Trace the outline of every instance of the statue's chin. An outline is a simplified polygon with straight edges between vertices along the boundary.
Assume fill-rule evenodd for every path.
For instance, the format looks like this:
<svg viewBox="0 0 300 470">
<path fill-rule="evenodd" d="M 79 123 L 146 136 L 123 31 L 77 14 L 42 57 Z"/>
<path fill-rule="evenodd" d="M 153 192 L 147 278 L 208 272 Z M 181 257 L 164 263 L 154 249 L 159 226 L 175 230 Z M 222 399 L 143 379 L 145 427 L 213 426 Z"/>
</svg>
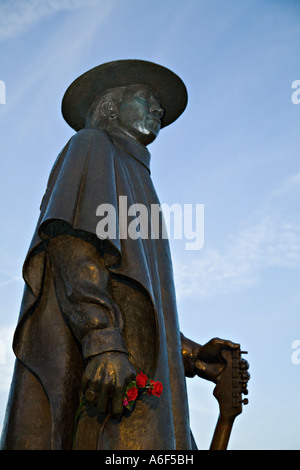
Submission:
<svg viewBox="0 0 300 470">
<path fill-rule="evenodd" d="M 146 124 L 143 122 L 136 122 L 134 128 L 135 131 L 133 136 L 136 140 L 144 145 L 148 145 L 149 144 L 155 140 L 159 132 L 160 128 L 160 124 L 155 122 L 156 121 L 152 121 Z"/>
<path fill-rule="evenodd" d="M 127 129 L 122 126 L 116 124 L 110 128 L 112 129 L 115 128 L 120 130 L 122 132 L 135 140 L 145 146 L 153 142 L 156 138 L 159 132 L 160 128 L 160 124 L 152 121 L 146 124 L 142 121 L 136 121 L 133 125 L 131 129 Z"/>
</svg>

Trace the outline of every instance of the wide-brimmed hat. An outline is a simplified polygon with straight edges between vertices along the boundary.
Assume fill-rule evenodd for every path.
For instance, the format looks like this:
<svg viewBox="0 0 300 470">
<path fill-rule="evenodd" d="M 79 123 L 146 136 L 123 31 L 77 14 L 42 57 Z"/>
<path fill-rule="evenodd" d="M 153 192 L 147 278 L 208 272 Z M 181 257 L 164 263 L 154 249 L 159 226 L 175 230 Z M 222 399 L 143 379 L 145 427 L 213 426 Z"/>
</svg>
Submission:
<svg viewBox="0 0 300 470">
<path fill-rule="evenodd" d="M 187 90 L 182 80 L 172 71 L 162 66 L 148 61 L 127 59 L 109 62 L 98 66 L 88 71 L 76 79 L 68 88 L 63 98 L 62 105 L 62 113 L 65 120 L 71 127 L 77 131 L 85 127 L 85 120 L 89 109 L 97 96 L 109 89 L 137 84 L 147 85 L 153 90 L 158 97 L 161 105 L 165 112 L 162 121 L 161 127 L 165 127 L 175 121 L 183 112 L 187 104 Z"/>
</svg>

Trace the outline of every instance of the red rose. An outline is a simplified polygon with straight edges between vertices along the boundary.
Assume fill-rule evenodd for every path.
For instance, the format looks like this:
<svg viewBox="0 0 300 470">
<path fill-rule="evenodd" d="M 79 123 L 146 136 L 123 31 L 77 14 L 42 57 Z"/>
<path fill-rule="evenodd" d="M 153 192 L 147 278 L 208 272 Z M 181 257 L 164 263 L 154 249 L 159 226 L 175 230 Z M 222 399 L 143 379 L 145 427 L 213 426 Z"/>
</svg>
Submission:
<svg viewBox="0 0 300 470">
<path fill-rule="evenodd" d="M 160 397 L 161 393 L 162 394 L 163 389 L 163 385 L 160 382 L 156 381 L 158 382 L 154 382 L 153 386 L 152 393 L 154 396 Z"/>
<path fill-rule="evenodd" d="M 133 401 L 137 398 L 138 394 L 138 389 L 135 387 L 131 387 L 127 392 L 127 398 L 128 402 Z"/>
<path fill-rule="evenodd" d="M 153 394 L 153 390 L 155 382 L 154 380 L 151 380 L 149 381 L 150 387 L 147 391 L 147 395 L 150 396 Z"/>
<path fill-rule="evenodd" d="M 137 375 L 136 380 L 137 386 L 140 388 L 142 388 L 146 386 L 148 379 L 148 377 L 144 374 L 141 372 Z"/>
</svg>

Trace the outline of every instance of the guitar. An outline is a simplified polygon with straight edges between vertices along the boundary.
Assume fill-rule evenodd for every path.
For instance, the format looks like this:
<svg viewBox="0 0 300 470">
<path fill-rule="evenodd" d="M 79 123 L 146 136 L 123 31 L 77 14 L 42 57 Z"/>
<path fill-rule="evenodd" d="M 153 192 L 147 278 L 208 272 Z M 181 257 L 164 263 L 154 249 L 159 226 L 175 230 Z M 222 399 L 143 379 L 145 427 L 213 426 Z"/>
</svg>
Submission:
<svg viewBox="0 0 300 470">
<path fill-rule="evenodd" d="M 213 393 L 219 404 L 219 416 L 209 450 L 226 450 L 228 445 L 229 440 L 234 421 L 237 416 L 242 413 L 242 405 L 248 404 L 248 398 L 242 398 L 243 394 L 248 394 L 247 385 L 247 381 L 243 372 L 249 366 L 246 366 L 247 362 L 242 359 L 240 355 L 248 353 L 237 348 L 237 350 L 222 350 L 222 355 L 226 363 L 225 369 L 224 369 L 219 378 Z"/>
</svg>

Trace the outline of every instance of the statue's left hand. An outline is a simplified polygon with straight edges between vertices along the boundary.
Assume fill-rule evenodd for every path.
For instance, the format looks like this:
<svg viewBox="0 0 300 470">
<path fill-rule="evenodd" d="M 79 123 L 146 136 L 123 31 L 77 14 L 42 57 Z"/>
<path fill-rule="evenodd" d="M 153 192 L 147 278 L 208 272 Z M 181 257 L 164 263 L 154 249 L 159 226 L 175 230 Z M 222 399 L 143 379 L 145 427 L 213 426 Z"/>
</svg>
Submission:
<svg viewBox="0 0 300 470">
<path fill-rule="evenodd" d="M 220 352 L 225 349 L 230 350 L 238 349 L 240 345 L 231 341 L 218 338 L 214 338 L 202 346 L 199 345 L 198 351 L 195 356 L 194 369 L 196 374 L 201 377 L 216 383 L 218 378 L 225 366 L 224 360 Z M 247 371 L 249 366 L 247 361 L 242 358 L 240 367 L 242 372 L 242 381 L 246 383 L 250 377 Z"/>
<path fill-rule="evenodd" d="M 196 375 L 207 380 L 212 381 L 216 383 L 225 366 L 225 361 L 221 353 L 221 351 L 225 349 L 234 350 L 238 349 L 240 345 L 231 341 L 218 338 L 213 338 L 205 344 L 201 345 L 187 338 L 181 333 L 181 339 L 183 362 L 185 370 L 185 375 L 188 377 L 193 377 Z M 241 369 L 241 380 L 246 385 L 250 377 L 247 371 L 249 367 L 248 362 L 241 358 L 240 371 Z"/>
<path fill-rule="evenodd" d="M 218 338 L 213 338 L 204 345 L 199 347 L 197 358 L 208 363 L 223 363 L 223 359 L 221 353 L 222 350 L 225 349 L 233 350 L 238 349 L 240 345 L 231 341 Z"/>
<path fill-rule="evenodd" d="M 126 354 L 115 352 L 107 352 L 90 357 L 88 361 L 83 377 L 83 385 L 82 390 L 88 401 L 96 405 L 100 414 L 104 414 L 110 409 L 112 418 L 119 418 L 123 411 L 123 399 L 127 384 L 136 377 L 136 372 Z"/>
</svg>

